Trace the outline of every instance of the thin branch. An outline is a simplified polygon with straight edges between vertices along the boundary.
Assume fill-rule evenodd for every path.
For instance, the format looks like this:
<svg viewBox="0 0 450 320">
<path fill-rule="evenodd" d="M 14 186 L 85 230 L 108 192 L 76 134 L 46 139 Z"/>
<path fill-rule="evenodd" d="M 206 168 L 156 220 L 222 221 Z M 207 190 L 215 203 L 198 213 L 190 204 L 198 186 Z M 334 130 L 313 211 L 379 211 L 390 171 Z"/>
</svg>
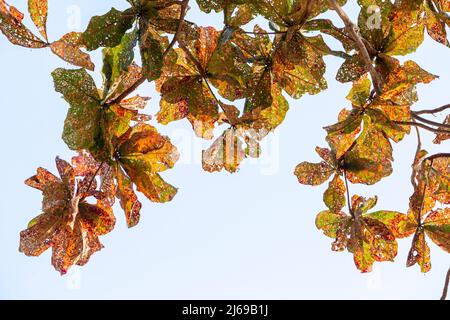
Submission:
<svg viewBox="0 0 450 320">
<path fill-rule="evenodd" d="M 86 192 L 89 192 L 90 189 L 93 183 L 93 182 L 103 166 L 105 162 L 101 162 L 97 169 L 96 170 L 88 185 L 87 189 L 86 187 Z"/>
<path fill-rule="evenodd" d="M 272 35 L 285 34 L 288 32 L 286 31 L 280 31 L 264 32 L 260 32 L 244 31 L 245 30 L 241 31 L 246 34 L 257 35 Z"/>
<path fill-rule="evenodd" d="M 177 29 L 172 40 L 169 44 L 169 45 L 166 49 L 163 54 L 163 60 L 178 40 L 181 33 L 182 29 L 185 19 L 187 11 L 189 0 L 183 0 L 182 4 L 181 5 L 181 10 L 179 22 L 177 28 Z"/>
<path fill-rule="evenodd" d="M 374 88 L 377 94 L 381 94 L 381 89 L 382 79 L 374 67 L 370 56 L 362 38 L 358 33 L 356 27 L 345 12 L 335 0 L 329 0 L 329 2 L 337 13 L 341 19 L 352 36 L 359 50 L 361 56 L 371 76 L 374 86 Z"/>
<path fill-rule="evenodd" d="M 393 121 L 395 124 L 411 126 L 416 126 L 434 133 L 437 133 L 450 134 L 450 130 L 440 129 L 433 128 L 421 123 L 415 122 L 396 121 Z"/>
<path fill-rule="evenodd" d="M 427 110 L 414 111 L 413 113 L 417 115 L 424 114 L 433 114 L 441 112 L 447 110 L 445 109 L 450 109 L 450 104 L 448 104 L 441 107 L 433 109 Z"/>
<path fill-rule="evenodd" d="M 448 292 L 450 281 L 450 267 L 447 273 L 444 286 L 442 295 L 440 299 L 441 300 L 446 300 Z"/>
<path fill-rule="evenodd" d="M 418 115 L 413 112 L 412 113 L 412 117 L 417 120 L 425 123 L 429 125 L 435 126 L 441 128 L 450 129 L 450 125 L 449 124 L 441 123 L 429 120 Z"/>
</svg>

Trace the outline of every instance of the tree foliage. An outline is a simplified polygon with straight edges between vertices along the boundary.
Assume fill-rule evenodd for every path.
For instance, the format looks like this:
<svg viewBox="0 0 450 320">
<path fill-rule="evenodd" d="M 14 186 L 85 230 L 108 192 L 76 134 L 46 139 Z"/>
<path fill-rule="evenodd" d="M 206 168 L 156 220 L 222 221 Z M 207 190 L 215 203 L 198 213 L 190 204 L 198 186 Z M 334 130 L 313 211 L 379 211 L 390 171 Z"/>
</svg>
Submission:
<svg viewBox="0 0 450 320">
<path fill-rule="evenodd" d="M 67 146 L 78 153 L 70 163 L 57 158 L 56 163 L 60 178 L 41 168 L 25 183 L 43 192 L 42 213 L 30 222 L 27 229 L 21 232 L 20 251 L 35 257 L 51 247 L 53 251 L 52 265 L 63 274 L 74 264 L 84 265 L 93 253 L 103 248 L 98 237 L 114 229 L 115 219 L 112 208 L 117 198 L 131 228 L 139 222 L 141 205 L 137 191 L 155 203 L 171 201 L 177 192 L 176 188 L 164 180 L 160 173 L 173 167 L 179 156 L 175 146 L 149 123 L 150 117 L 141 113 L 149 98 L 131 95 L 144 81 L 154 82 L 161 97 L 156 122 L 166 125 L 174 121 L 188 120 L 199 138 L 216 140 L 202 153 L 204 170 L 236 172 L 247 157 L 259 157 L 260 142 L 284 121 L 289 107 L 286 95 L 298 100 L 305 94 L 314 95 L 327 89 L 325 55 L 344 60 L 336 76 L 336 81 L 353 83 L 348 99 L 348 107 L 339 113 L 336 123 L 325 127 L 327 148 L 317 146 L 316 151 L 322 160 L 318 163 L 302 162 L 294 170 L 300 184 L 316 186 L 329 182 L 322 199 L 328 209 L 317 214 L 316 227 L 333 240 L 332 250 L 352 252 L 356 267 L 363 272 L 369 272 L 376 261 L 393 261 L 397 254 L 397 239 L 412 236 L 412 246 L 407 258 L 407 266 L 418 264 L 423 273 L 431 269 L 429 241 L 450 253 L 450 153 L 429 154 L 421 148 L 419 129 L 437 133 L 434 143 L 440 144 L 450 139 L 450 114 L 440 122 L 427 119 L 426 115 L 449 111 L 448 105 L 432 110 L 413 111 L 411 106 L 418 101 L 417 85 L 430 83 L 437 78 L 413 61 L 398 58 L 415 52 L 422 43 L 426 34 L 441 45 L 449 46 L 446 27 L 450 27 L 450 3 L 444 0 L 357 0 L 360 11 L 357 23 L 353 23 L 343 9 L 346 0 L 197 0 L 198 8 L 207 13 L 223 13 L 223 30 L 200 26 L 188 20 L 189 0 L 128 0 L 129 6 L 124 12 L 113 8 L 102 16 L 92 17 L 84 33 L 71 32 L 54 41 L 49 41 L 46 26 L 48 7 L 47 0 L 28 0 L 28 9 L 38 35 L 23 24 L 24 15 L 16 8 L 0 0 L 0 29 L 11 43 L 33 49 L 50 48 L 53 53 L 80 69 L 56 69 L 52 74 L 56 91 L 63 96 L 69 107 L 61 136 Z M 392 174 L 393 146 L 411 133 L 411 128 L 417 128 L 419 144 L 412 167 L 411 183 L 414 189 L 407 211 L 373 210 L 379 199 L 350 195 L 349 183 L 373 185 Z M 99 89 L 88 72 L 95 69 L 88 52 L 101 48 L 103 55 L 103 86 Z M 332 38 L 339 42 L 343 49 L 332 49 L 326 40 Z M 262 16 L 270 29 L 265 29 L 252 21 Z M 321 14 L 334 10 L 336 21 L 323 18 Z M 220 136 L 214 137 L 214 129 L 219 126 L 225 128 Z"/>
</svg>

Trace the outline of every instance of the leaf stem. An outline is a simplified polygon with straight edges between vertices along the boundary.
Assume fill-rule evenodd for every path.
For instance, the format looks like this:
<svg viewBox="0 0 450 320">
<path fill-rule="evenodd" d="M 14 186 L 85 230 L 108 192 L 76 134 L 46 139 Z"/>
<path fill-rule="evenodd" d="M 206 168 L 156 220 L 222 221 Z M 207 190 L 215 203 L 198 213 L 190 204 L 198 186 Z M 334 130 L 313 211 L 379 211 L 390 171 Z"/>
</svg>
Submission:
<svg viewBox="0 0 450 320">
<path fill-rule="evenodd" d="M 346 171 L 344 168 L 344 178 L 346 190 L 347 204 L 350 215 L 354 218 L 355 218 L 355 216 L 351 208 L 350 192 L 349 191 L 348 181 Z"/>
<path fill-rule="evenodd" d="M 429 125 L 436 126 L 440 128 L 450 129 L 450 125 L 449 124 L 441 123 L 429 120 L 418 115 L 413 112 L 412 113 L 412 117 L 417 120 L 425 123 Z"/>
<path fill-rule="evenodd" d="M 356 27 L 345 12 L 338 3 L 334 0 L 329 0 L 329 2 L 337 13 L 341 19 L 352 36 L 359 50 L 359 52 L 371 76 L 373 83 L 375 91 L 378 95 L 382 92 L 382 79 L 380 75 L 376 70 L 373 65 L 369 54 L 366 46 L 362 38 L 357 31 Z"/>
<path fill-rule="evenodd" d="M 416 126 L 426 130 L 430 131 L 434 133 L 437 133 L 450 134 L 450 130 L 440 129 L 433 128 L 422 123 L 420 123 L 412 121 L 411 122 L 405 121 L 393 121 L 395 124 L 411 126 Z"/>
<path fill-rule="evenodd" d="M 446 300 L 448 292 L 450 281 L 450 267 L 449 270 L 447 272 L 444 286 L 441 298 L 439 299 L 442 300 Z"/>
</svg>

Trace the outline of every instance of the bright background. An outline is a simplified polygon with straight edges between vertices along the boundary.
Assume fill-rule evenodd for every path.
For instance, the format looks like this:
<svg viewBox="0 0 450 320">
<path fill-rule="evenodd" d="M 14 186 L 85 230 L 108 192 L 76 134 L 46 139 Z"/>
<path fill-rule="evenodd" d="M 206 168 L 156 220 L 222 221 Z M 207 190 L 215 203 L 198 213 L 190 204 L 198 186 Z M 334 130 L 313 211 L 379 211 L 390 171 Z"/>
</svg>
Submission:
<svg viewBox="0 0 450 320">
<path fill-rule="evenodd" d="M 0 298 L 80 299 L 109 298 L 132 299 L 361 299 L 435 299 L 440 296 L 445 273 L 450 264 L 449 256 L 431 243 L 433 269 L 426 275 L 422 275 L 417 267 L 404 268 L 411 238 L 399 241 L 399 255 L 394 263 L 376 263 L 372 274 L 359 274 L 349 253 L 335 253 L 330 250 L 331 240 L 317 231 L 314 224 L 315 214 L 324 209 L 321 196 L 327 185 L 314 188 L 300 185 L 293 174 L 294 166 L 303 160 L 315 161 L 319 160 L 313 149 L 317 145 L 326 147 L 324 126 L 334 123 L 341 108 L 350 106 L 345 99 L 350 87 L 333 80 L 341 62 L 340 58 L 327 57 L 329 89 L 316 96 L 307 96 L 292 102 L 286 120 L 268 140 L 258 161 L 246 161 L 238 174 L 210 174 L 202 171 L 200 160 L 202 146 L 209 145 L 194 138 L 187 120 L 165 126 L 157 125 L 160 131 L 170 136 L 181 152 L 183 157 L 175 168 L 163 174 L 167 181 L 180 188 L 173 202 L 162 205 L 143 200 L 141 223 L 136 227 L 128 230 L 121 210 L 116 210 L 118 219 L 115 230 L 100 239 L 106 248 L 94 255 L 84 268 L 75 267 L 63 278 L 50 265 L 50 249 L 38 258 L 29 258 L 18 252 L 19 231 L 25 228 L 29 220 L 40 213 L 41 193 L 22 184 L 40 166 L 55 172 L 54 158 L 58 155 L 66 159 L 74 155 L 60 139 L 63 123 L 68 106 L 54 90 L 50 73 L 57 67 L 72 68 L 46 50 L 34 50 L 13 46 L 1 35 L 0 40 L 0 105 L 2 109 L 2 120 L 0 125 L 2 182 L 0 186 Z M 410 167 L 416 146 L 416 138 L 413 134 L 394 147 L 394 174 L 373 187 L 350 185 L 351 192 L 366 196 L 379 195 L 378 209 L 406 211 L 412 189 L 410 183 Z M 449 49 L 427 39 L 417 53 L 408 57 L 430 72 L 439 75 L 440 79 L 425 87 L 419 86 L 420 102 L 414 106 L 416 110 L 441 106 L 450 101 L 450 74 L 448 70 Z M 106 13 L 111 7 L 126 8 L 126 1 L 50 0 L 49 36 L 53 41 L 70 30 L 83 31 L 91 16 Z M 221 26 L 221 15 L 203 15 L 193 3 L 187 18 L 202 25 Z M 152 98 L 146 112 L 154 115 L 158 109 L 159 98 L 152 85 L 144 85 L 139 92 Z M 438 149 L 431 146 L 432 135 L 423 134 L 422 139 L 429 151 L 448 150 L 449 144 L 444 144 Z M 100 86 L 100 52 L 93 54 L 97 67 L 95 78 Z M 26 13 L 26 0 L 8 1 Z M 357 15 L 356 6 L 352 2 L 345 7 L 354 20 Z M 33 30 L 29 17 L 24 22 Z"/>
</svg>

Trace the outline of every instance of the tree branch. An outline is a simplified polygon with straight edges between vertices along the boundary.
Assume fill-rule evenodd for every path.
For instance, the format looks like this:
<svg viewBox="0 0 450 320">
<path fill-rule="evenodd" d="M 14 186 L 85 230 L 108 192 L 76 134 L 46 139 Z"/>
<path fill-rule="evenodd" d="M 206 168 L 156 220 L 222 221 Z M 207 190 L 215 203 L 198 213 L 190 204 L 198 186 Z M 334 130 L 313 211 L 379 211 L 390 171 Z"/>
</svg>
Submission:
<svg viewBox="0 0 450 320">
<path fill-rule="evenodd" d="M 439 128 L 446 129 L 450 129 L 450 125 L 449 124 L 441 123 L 429 120 L 420 116 L 419 116 L 413 112 L 412 113 L 412 117 L 417 120 L 425 123 L 429 125 L 435 126 Z"/>
<path fill-rule="evenodd" d="M 416 126 L 434 133 L 437 133 L 450 134 L 450 130 L 440 129 L 433 128 L 426 125 L 422 123 L 414 122 L 395 121 L 393 121 L 395 124 L 411 126 Z"/>
<path fill-rule="evenodd" d="M 447 273 L 444 286 L 442 295 L 440 299 L 441 300 L 446 300 L 448 292 L 450 280 L 450 267 Z"/>
<path fill-rule="evenodd" d="M 429 110 L 426 110 L 414 111 L 414 114 L 418 115 L 423 114 L 433 114 L 441 112 L 447 110 L 445 109 L 450 109 L 450 104 L 448 104 L 441 107 Z"/>
<path fill-rule="evenodd" d="M 381 94 L 382 83 L 382 79 L 374 67 L 370 56 L 362 38 L 358 33 L 356 27 L 345 12 L 335 0 L 329 0 L 329 2 L 337 13 L 341 19 L 352 36 L 359 50 L 360 55 L 370 74 L 372 79 L 375 91 L 377 94 Z"/>
</svg>

